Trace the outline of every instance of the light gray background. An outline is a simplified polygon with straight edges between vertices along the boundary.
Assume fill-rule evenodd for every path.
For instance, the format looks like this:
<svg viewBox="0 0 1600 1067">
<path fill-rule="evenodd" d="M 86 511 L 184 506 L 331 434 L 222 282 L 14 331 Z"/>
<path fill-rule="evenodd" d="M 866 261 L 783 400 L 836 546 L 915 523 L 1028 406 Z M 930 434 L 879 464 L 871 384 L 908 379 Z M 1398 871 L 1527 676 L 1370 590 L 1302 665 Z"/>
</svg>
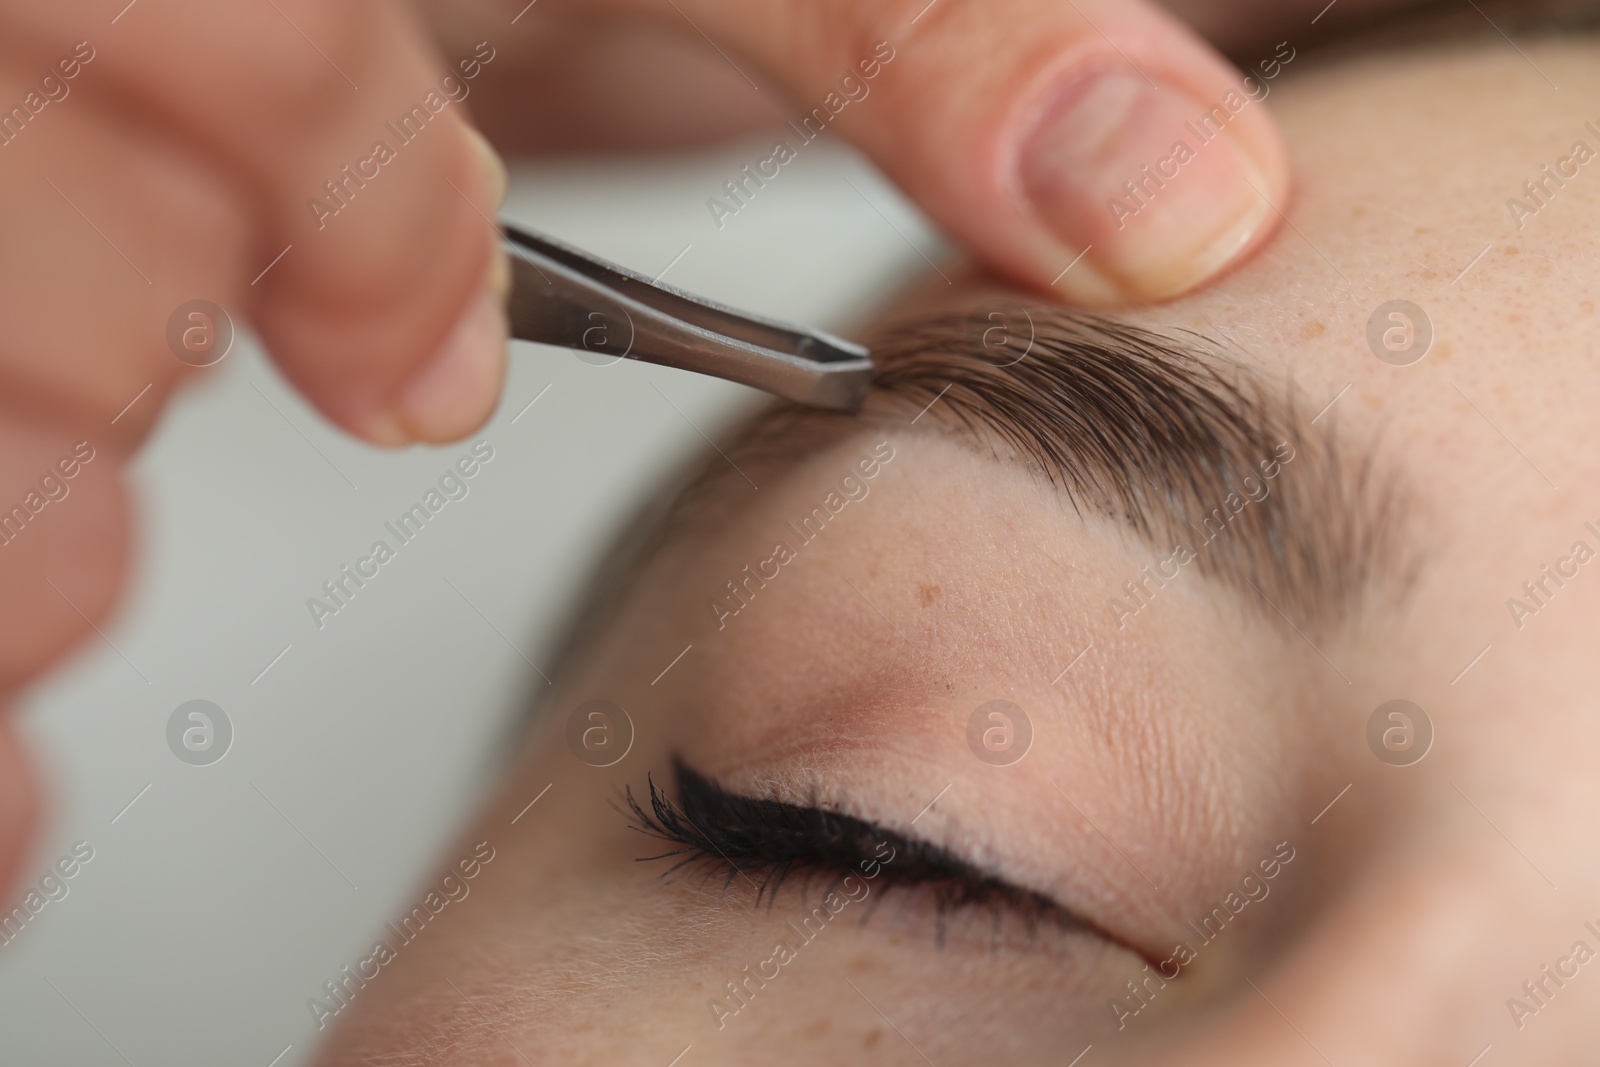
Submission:
<svg viewBox="0 0 1600 1067">
<path fill-rule="evenodd" d="M 375 928 L 412 905 L 451 857 L 441 853 L 496 775 L 498 742 L 541 684 L 529 663 L 549 671 L 569 601 L 629 507 L 756 399 L 745 388 L 629 361 L 600 369 L 554 349 L 516 344 L 504 404 L 480 436 L 496 448 L 463 500 L 452 502 L 319 632 L 305 601 L 378 538 L 470 445 L 381 453 L 341 435 L 289 391 L 249 337 L 242 337 L 208 382 L 179 399 L 136 464 L 141 507 L 137 577 L 117 620 L 31 695 L 21 717 L 52 797 L 43 835 L 24 871 L 31 883 L 81 838 L 96 854 L 10 946 L 0 946 L 0 1057 L 6 1064 L 294 1066 L 310 1058 L 317 1036 L 306 998 L 369 950 Z M 770 138 L 670 160 L 517 167 L 507 215 L 649 274 L 736 306 L 840 330 L 939 255 L 938 237 L 862 161 L 824 142 L 810 146 L 719 231 L 704 203 L 743 164 L 765 156 Z M 186 766 L 166 747 L 166 721 L 178 704 L 201 697 L 220 704 L 235 726 L 231 751 L 211 767 Z"/>
</svg>

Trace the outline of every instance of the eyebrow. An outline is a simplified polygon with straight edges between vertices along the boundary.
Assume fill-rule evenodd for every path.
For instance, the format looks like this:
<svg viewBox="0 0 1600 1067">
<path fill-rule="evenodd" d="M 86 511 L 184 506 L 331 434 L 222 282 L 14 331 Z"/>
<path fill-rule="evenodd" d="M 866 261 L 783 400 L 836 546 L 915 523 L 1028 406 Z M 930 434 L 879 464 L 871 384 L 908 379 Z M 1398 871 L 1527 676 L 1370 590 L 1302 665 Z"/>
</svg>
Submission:
<svg viewBox="0 0 1600 1067">
<path fill-rule="evenodd" d="M 1349 612 L 1379 587 L 1398 594 L 1408 584 L 1415 564 L 1405 542 L 1406 499 L 1392 470 L 1379 464 L 1373 447 L 1353 459 L 1344 455 L 1335 432 L 1306 419 L 1290 381 L 1274 387 L 1204 334 L 1186 330 L 1161 332 L 1059 307 L 1010 304 L 1004 310 L 935 317 L 896 328 L 872 339 L 878 396 L 932 416 L 929 420 L 998 456 L 1006 451 L 1062 492 L 1079 514 L 1097 514 L 1122 521 L 1162 555 L 1187 545 L 1198 568 L 1304 625 L 1320 625 Z"/>
<path fill-rule="evenodd" d="M 1156 553 L 1149 564 L 1114 593 L 1131 612 L 1175 574 L 1174 554 L 1186 547 L 1189 565 L 1232 586 L 1264 613 L 1312 633 L 1348 620 L 1366 603 L 1397 604 L 1415 578 L 1419 557 L 1408 540 L 1410 500 L 1392 466 L 1380 463 L 1375 442 L 1351 457 L 1321 411 L 1307 419 L 1291 381 L 1269 382 L 1218 342 L 1195 330 L 1155 330 L 1054 305 L 991 301 L 971 313 L 925 317 L 892 327 L 866 339 L 878 369 L 864 417 L 884 426 L 947 433 L 1004 462 L 1018 461 L 1060 492 L 1079 515 L 1107 516 L 1132 530 Z M 784 404 L 749 423 L 727 451 L 741 462 L 781 462 L 838 438 L 840 416 Z M 713 499 L 727 472 L 710 466 L 677 502 L 671 527 L 738 504 Z"/>
<path fill-rule="evenodd" d="M 919 319 L 867 337 L 878 370 L 866 415 L 854 417 L 786 404 L 763 409 L 721 448 L 661 487 L 622 528 L 593 571 L 554 659 L 566 673 L 600 637 L 638 575 L 667 545 L 688 532 L 712 527 L 744 506 L 743 494 L 720 492 L 729 484 L 746 485 L 730 463 L 787 464 L 840 438 L 849 426 L 897 404 L 907 412 L 878 420 L 892 425 L 937 426 L 997 455 L 1001 445 L 1063 492 L 1076 510 L 1110 516 L 1143 537 L 1162 559 L 1175 543 L 1190 545 L 1200 572 L 1230 583 L 1267 616 L 1280 615 L 1313 634 L 1351 616 L 1365 599 L 1396 604 L 1415 578 L 1419 559 L 1407 536 L 1410 499 L 1370 446 L 1358 459 L 1346 458 L 1333 431 L 1304 418 L 1290 382 L 1276 392 L 1221 345 L 1193 330 L 1156 331 L 1050 305 L 1009 304 L 1006 324 L 1027 322 L 1027 337 L 1007 338 L 1012 353 L 1000 353 L 985 333 L 997 324 L 983 310 Z M 1259 467 L 1286 441 L 1295 455 L 1272 480 Z M 1229 493 L 1248 501 L 1252 485 L 1270 483 L 1270 493 L 1231 512 Z"/>
</svg>

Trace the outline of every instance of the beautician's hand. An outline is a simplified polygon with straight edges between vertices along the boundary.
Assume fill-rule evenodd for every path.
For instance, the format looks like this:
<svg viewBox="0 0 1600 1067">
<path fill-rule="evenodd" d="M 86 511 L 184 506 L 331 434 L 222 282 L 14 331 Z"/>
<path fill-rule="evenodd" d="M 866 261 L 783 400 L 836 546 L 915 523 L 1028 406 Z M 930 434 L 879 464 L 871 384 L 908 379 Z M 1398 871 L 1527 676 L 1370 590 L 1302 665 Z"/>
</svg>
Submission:
<svg viewBox="0 0 1600 1067">
<path fill-rule="evenodd" d="M 255 325 L 284 374 L 333 421 L 376 442 L 440 441 L 467 434 L 488 416 L 497 399 L 505 357 L 505 327 L 495 288 L 493 218 L 504 181 L 498 166 L 467 131 L 465 110 L 440 88 L 444 62 L 482 74 L 486 52 L 439 57 L 410 8 L 373 0 L 218 3 L 208 0 L 108 0 L 56 5 L 0 0 L 0 531 L 0 710 L 13 703 L 20 687 L 107 617 L 130 562 L 130 521 L 123 469 L 180 377 L 196 373 L 175 352 L 203 363 L 213 322 L 173 314 L 188 301 L 207 299 Z M 0 714 L 0 900 L 13 883 L 36 795 L 11 722 Z M 388 130 L 433 90 L 445 107 L 425 107 L 409 144 Z M 389 142 L 394 158 L 370 163 L 378 140 Z M 345 188 L 343 205 L 327 196 L 330 180 Z M 369 175 L 345 185 L 347 165 Z"/>
</svg>

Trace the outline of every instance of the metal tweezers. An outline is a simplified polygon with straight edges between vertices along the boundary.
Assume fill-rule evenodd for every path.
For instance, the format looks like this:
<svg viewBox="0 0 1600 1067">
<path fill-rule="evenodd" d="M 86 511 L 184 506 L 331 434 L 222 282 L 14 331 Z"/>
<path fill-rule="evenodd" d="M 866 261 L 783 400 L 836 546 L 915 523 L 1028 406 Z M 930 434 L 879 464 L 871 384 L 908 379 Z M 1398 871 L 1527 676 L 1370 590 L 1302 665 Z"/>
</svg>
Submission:
<svg viewBox="0 0 1600 1067">
<path fill-rule="evenodd" d="M 852 413 L 861 407 L 870 385 L 873 367 L 868 349 L 824 333 L 746 314 L 645 277 L 546 237 L 538 236 L 502 221 L 504 243 L 512 262 L 512 288 L 508 303 L 511 335 L 518 339 L 684 369 L 744 384 L 810 406 Z"/>
</svg>

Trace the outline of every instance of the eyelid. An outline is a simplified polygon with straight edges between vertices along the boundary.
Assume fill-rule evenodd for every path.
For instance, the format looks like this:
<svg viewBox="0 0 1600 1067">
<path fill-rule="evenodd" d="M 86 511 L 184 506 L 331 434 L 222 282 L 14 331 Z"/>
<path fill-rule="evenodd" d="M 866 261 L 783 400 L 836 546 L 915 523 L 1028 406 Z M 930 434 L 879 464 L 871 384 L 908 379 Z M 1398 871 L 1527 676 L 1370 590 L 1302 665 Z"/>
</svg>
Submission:
<svg viewBox="0 0 1600 1067">
<path fill-rule="evenodd" d="M 639 860 L 677 859 L 662 877 L 702 863 L 708 872 L 725 871 L 724 891 L 740 876 L 761 875 L 755 901 L 771 900 L 791 874 L 823 871 L 862 878 L 869 864 L 877 866 L 884 887 L 921 888 L 932 891 L 937 910 L 936 939 L 942 945 L 946 916 L 960 909 L 977 908 L 1021 918 L 1031 931 L 1040 924 L 1096 935 L 1144 958 L 1146 953 L 1046 895 L 1011 882 L 932 842 L 827 808 L 747 796 L 727 790 L 674 757 L 674 771 L 680 803 L 676 804 L 649 779 L 649 812 L 627 789 L 625 801 L 640 831 L 684 847 Z M 890 860 L 882 857 L 885 844 L 892 850 Z"/>
</svg>

